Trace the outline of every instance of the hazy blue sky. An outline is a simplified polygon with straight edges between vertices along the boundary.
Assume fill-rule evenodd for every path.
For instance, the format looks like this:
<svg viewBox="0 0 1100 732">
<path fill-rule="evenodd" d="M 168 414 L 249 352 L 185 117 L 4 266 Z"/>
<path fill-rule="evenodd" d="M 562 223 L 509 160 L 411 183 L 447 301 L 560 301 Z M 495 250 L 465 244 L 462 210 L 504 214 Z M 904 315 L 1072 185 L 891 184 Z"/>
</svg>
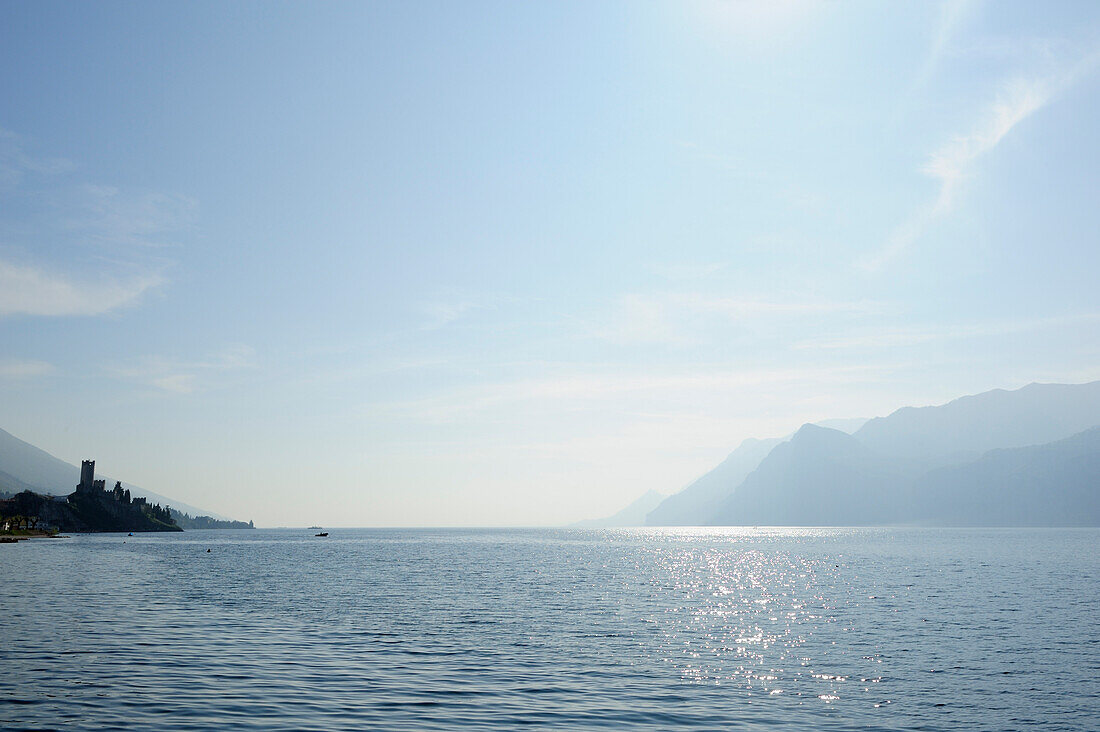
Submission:
<svg viewBox="0 0 1100 732">
<path fill-rule="evenodd" d="M 94 456 L 104 472 L 205 508 L 264 524 L 544 524 L 610 513 L 649 489 L 670 493 L 722 459 L 743 437 L 779 435 L 821 418 L 875 415 L 997 387 L 1100 378 L 1100 72 L 1100 5 L 1093 3 L 410 3 L 0 3 L 0 426 L 72 462 Z"/>
</svg>

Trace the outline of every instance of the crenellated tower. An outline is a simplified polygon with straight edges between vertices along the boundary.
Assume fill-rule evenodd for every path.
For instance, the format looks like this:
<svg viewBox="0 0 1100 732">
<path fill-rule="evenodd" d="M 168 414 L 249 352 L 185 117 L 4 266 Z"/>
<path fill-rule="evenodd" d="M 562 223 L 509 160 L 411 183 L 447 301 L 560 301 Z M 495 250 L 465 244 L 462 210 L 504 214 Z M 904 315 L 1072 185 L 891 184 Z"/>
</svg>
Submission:
<svg viewBox="0 0 1100 732">
<path fill-rule="evenodd" d="M 94 488 L 94 476 L 95 460 L 82 460 L 80 482 L 77 488 L 78 491 L 91 492 Z"/>
</svg>

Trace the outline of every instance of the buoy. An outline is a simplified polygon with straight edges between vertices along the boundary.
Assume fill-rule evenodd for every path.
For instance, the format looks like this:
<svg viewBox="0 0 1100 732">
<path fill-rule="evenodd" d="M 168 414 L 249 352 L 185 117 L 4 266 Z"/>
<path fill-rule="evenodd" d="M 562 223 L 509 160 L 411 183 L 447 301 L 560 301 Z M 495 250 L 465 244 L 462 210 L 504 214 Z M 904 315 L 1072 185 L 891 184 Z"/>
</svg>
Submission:
<svg viewBox="0 0 1100 732">
<path fill-rule="evenodd" d="M 206 553 L 210 553 L 211 551 L 212 550 L 208 548 L 206 551 L 208 552 Z"/>
</svg>

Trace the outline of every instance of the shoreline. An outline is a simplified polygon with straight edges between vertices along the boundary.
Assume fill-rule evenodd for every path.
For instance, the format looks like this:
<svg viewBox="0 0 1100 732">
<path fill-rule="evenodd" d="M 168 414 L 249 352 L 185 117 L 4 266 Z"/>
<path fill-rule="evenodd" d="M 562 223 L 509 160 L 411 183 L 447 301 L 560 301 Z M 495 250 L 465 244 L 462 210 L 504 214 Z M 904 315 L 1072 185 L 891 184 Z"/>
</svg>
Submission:
<svg viewBox="0 0 1100 732">
<path fill-rule="evenodd" d="M 18 531 L 6 531 L 0 532 L 0 544 L 13 544 L 23 540 L 41 538 L 65 538 L 57 531 L 52 532 L 44 530 L 20 530 Z"/>
</svg>

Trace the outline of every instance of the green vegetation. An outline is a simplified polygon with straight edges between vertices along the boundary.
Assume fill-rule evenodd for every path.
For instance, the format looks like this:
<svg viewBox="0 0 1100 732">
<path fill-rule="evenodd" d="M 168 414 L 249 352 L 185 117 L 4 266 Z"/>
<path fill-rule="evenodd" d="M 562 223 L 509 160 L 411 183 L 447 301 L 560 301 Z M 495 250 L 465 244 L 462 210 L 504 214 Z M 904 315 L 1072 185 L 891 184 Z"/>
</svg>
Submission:
<svg viewBox="0 0 1100 732">
<path fill-rule="evenodd" d="M 192 517 L 189 513 L 183 513 L 174 509 L 169 509 L 171 515 L 177 525 L 184 529 L 254 529 L 253 521 L 246 522 L 231 520 L 223 520 L 204 515 Z"/>
<path fill-rule="evenodd" d="M 59 530 L 55 527 L 50 526 L 42 527 L 43 521 L 38 517 L 18 514 L 7 516 L 0 514 L 0 543 L 11 543 L 26 538 L 56 536 Z"/>
</svg>

